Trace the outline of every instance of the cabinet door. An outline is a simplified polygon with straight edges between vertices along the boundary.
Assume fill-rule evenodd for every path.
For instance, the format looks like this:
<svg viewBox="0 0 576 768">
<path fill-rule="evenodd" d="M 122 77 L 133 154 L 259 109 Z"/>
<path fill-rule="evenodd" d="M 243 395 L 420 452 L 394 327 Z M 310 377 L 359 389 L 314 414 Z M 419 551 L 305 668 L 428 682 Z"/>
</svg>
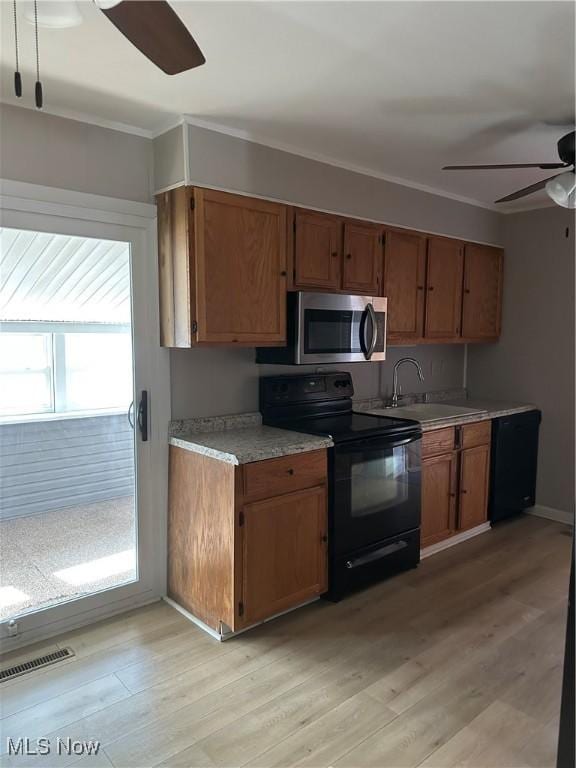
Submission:
<svg viewBox="0 0 576 768">
<path fill-rule="evenodd" d="M 320 486 L 245 505 L 244 510 L 243 541 L 243 621 L 247 625 L 264 619 L 301 603 L 325 591 L 327 587 L 327 496 L 325 486 Z"/>
<path fill-rule="evenodd" d="M 463 246 L 460 242 L 441 238 L 428 238 L 425 335 L 427 338 L 452 339 L 460 336 L 462 301 L 463 259 Z"/>
<path fill-rule="evenodd" d="M 236 195 L 195 188 L 194 192 L 195 280 L 195 288 L 197 312 L 197 341 L 212 343 L 240 343 L 261 345 L 286 343 L 286 209 L 283 205 Z"/>
<path fill-rule="evenodd" d="M 370 296 L 380 295 L 381 266 L 382 258 L 382 228 L 377 225 L 359 222 L 344 222 L 344 244 L 343 275 L 342 288 L 347 291 Z"/>
<path fill-rule="evenodd" d="M 422 499 L 421 522 L 421 546 L 425 547 L 438 542 L 452 535 L 456 529 L 457 473 L 457 453 L 451 453 L 422 460 Z"/>
<path fill-rule="evenodd" d="M 339 289 L 341 282 L 342 230 L 342 222 L 335 217 L 317 213 L 302 211 L 296 211 L 295 215 L 294 260 L 294 286 L 299 289 Z"/>
<path fill-rule="evenodd" d="M 482 524 L 487 521 L 488 493 L 490 447 L 487 444 L 461 451 L 460 483 L 459 530 L 466 530 Z"/>
<path fill-rule="evenodd" d="M 389 342 L 420 339 L 423 335 L 425 291 L 426 239 L 418 234 L 390 231 L 385 234 L 384 270 L 384 294 L 388 299 L 387 332 Z"/>
<path fill-rule="evenodd" d="M 464 273 L 464 286 L 462 328 L 462 334 L 465 338 L 476 339 L 497 339 L 500 333 L 503 253 L 500 249 L 470 244 L 465 246 Z"/>
</svg>

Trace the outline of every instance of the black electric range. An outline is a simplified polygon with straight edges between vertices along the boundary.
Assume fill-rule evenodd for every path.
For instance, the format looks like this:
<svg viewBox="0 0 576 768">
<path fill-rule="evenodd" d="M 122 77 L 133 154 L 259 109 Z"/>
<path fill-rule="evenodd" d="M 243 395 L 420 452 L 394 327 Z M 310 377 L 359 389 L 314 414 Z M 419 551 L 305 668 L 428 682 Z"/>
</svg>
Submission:
<svg viewBox="0 0 576 768">
<path fill-rule="evenodd" d="M 329 599 L 338 600 L 350 588 L 376 580 L 403 569 L 417 566 L 420 556 L 420 503 L 421 475 L 420 468 L 421 428 L 418 422 L 354 412 L 352 403 L 353 387 L 351 376 L 346 372 L 264 377 L 260 379 L 260 407 L 264 424 L 332 438 L 334 445 L 329 451 Z"/>
</svg>

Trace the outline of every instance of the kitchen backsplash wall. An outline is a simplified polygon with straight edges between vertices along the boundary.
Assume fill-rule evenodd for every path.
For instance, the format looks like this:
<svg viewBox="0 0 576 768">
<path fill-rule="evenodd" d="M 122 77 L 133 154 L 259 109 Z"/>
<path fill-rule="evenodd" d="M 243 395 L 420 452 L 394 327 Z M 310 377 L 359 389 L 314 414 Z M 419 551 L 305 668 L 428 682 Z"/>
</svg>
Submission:
<svg viewBox="0 0 576 768">
<path fill-rule="evenodd" d="M 387 352 L 387 360 L 382 363 L 358 363 L 346 365 L 308 366 L 256 365 L 254 349 L 222 349 L 214 348 L 171 350 L 171 378 L 172 418 L 177 419 L 258 411 L 258 380 L 261 375 L 290 374 L 323 370 L 346 370 L 352 373 L 356 399 L 391 395 L 393 365 L 401 356 L 415 357 L 421 364 L 425 378 L 424 384 L 419 382 L 413 365 L 401 369 L 400 380 L 403 392 L 422 392 L 463 386 L 464 348 L 459 345 L 423 345 L 413 347 L 390 347 Z"/>
</svg>

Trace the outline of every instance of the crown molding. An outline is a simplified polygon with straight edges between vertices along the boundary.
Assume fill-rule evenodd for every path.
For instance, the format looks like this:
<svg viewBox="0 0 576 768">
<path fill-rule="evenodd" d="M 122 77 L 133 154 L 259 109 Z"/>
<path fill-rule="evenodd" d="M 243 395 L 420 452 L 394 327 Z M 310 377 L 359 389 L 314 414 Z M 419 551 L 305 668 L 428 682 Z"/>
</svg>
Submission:
<svg viewBox="0 0 576 768">
<path fill-rule="evenodd" d="M 71 120 L 103 128 L 138 136 L 142 138 L 152 139 L 156 136 L 153 131 L 136 126 L 103 118 L 98 117 L 94 115 L 61 108 L 51 107 L 43 107 L 41 111 L 32 105 L 16 103 L 12 100 L 0 99 L 1 104 L 31 111 L 35 113 L 46 114 Z M 166 129 L 162 129 L 158 134 L 166 132 Z"/>
<path fill-rule="evenodd" d="M 447 198 L 465 204 L 499 213 L 503 212 L 494 205 L 443 190 L 399 177 L 375 171 L 366 167 L 342 161 L 331 156 L 318 153 L 310 152 L 294 145 L 274 141 L 241 129 L 231 128 L 215 122 L 203 120 L 190 115 L 184 115 L 183 120 L 185 124 L 209 130 L 273 149 L 281 151 L 345 170 L 421 191 L 430 194 Z"/>
</svg>

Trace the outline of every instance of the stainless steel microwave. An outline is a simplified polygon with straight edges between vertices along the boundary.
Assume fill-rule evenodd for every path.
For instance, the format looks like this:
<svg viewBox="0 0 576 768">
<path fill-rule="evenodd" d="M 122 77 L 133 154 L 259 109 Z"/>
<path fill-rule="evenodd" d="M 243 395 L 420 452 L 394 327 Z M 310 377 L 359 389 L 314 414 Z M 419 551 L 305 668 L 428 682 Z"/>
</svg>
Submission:
<svg viewBox="0 0 576 768">
<path fill-rule="evenodd" d="M 325 293 L 289 292 L 287 296 L 287 347 L 256 348 L 256 362 L 262 363 L 289 364 L 293 365 L 377 361 L 384 360 L 386 351 L 386 320 L 387 298 Z"/>
</svg>

